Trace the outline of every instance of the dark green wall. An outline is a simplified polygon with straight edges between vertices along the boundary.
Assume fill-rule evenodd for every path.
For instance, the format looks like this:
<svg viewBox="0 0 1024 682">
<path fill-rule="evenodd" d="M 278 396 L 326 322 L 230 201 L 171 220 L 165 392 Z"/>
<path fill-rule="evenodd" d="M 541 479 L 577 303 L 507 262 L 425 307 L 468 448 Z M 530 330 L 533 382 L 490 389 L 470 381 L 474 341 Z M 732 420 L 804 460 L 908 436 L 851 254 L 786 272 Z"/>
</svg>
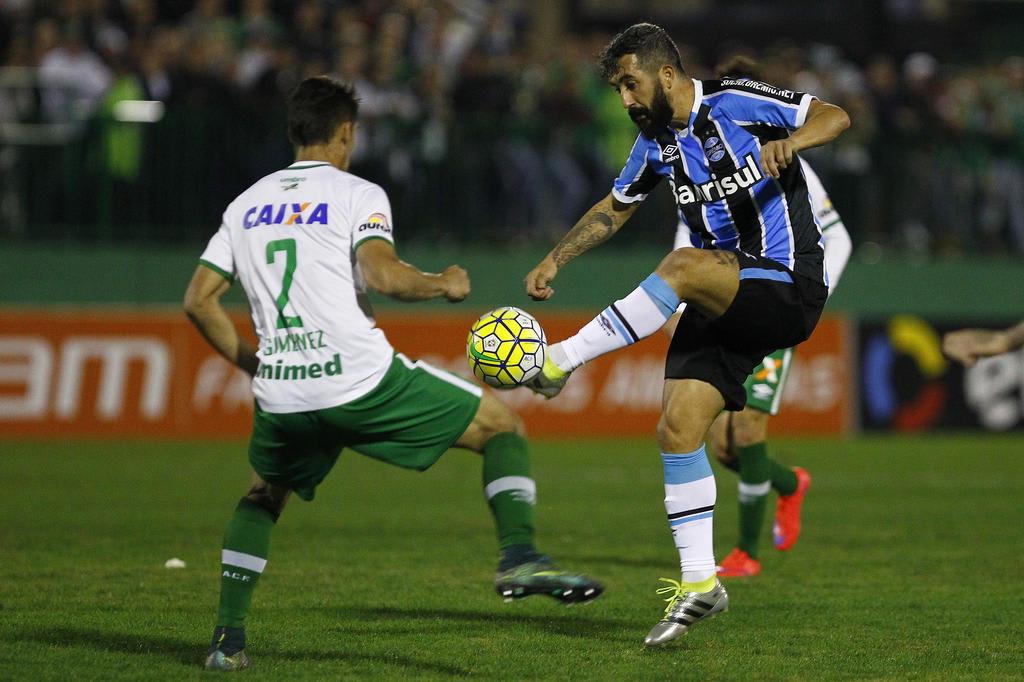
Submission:
<svg viewBox="0 0 1024 682">
<path fill-rule="evenodd" d="M 2 246 L 3 276 L 0 280 L 0 305 L 71 304 L 178 305 L 201 249 L 60 247 L 12 246 Z M 829 307 L 869 317 L 906 312 L 953 320 L 1024 317 L 1024 259 L 942 261 L 934 263 L 886 262 L 867 264 L 853 259 Z M 503 303 L 541 309 L 596 311 L 625 294 L 653 269 L 663 254 L 659 251 L 616 248 L 606 244 L 566 267 L 555 282 L 556 296 L 548 303 L 532 303 L 523 292 L 522 278 L 544 253 L 543 249 L 528 248 L 509 250 L 410 248 L 402 250 L 400 256 L 427 269 L 438 269 L 454 261 L 468 269 L 473 279 L 474 291 L 466 304 L 480 311 Z M 379 307 L 404 307 L 408 305 L 379 300 Z M 434 302 L 419 305 L 447 309 L 447 303 Z M 241 303 L 242 299 L 236 290 L 230 300 Z"/>
</svg>

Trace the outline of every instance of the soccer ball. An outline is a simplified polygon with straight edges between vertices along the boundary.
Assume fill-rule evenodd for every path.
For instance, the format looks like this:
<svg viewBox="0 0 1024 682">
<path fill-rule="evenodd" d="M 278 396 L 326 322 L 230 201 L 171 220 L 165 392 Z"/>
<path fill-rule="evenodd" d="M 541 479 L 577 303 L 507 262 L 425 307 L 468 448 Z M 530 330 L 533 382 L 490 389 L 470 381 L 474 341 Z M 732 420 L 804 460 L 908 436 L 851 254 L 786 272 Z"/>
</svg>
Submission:
<svg viewBox="0 0 1024 682">
<path fill-rule="evenodd" d="M 474 375 L 492 387 L 503 389 L 517 387 L 528 381 L 541 371 L 545 358 L 546 336 L 539 322 L 532 316 L 519 308 L 508 306 L 491 310 L 480 317 L 472 326 L 467 339 L 467 356 Z"/>
</svg>

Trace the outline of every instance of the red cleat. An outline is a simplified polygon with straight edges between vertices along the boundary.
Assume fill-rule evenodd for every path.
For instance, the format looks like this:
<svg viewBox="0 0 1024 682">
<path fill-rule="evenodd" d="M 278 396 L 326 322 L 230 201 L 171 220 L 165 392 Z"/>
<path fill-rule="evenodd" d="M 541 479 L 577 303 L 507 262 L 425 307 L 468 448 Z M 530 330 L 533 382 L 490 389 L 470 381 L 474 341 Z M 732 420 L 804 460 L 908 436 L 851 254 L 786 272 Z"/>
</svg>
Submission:
<svg viewBox="0 0 1024 682">
<path fill-rule="evenodd" d="M 797 489 L 792 494 L 778 497 L 775 517 L 773 525 L 773 535 L 775 547 L 781 551 L 785 551 L 795 546 L 801 531 L 801 509 L 805 495 L 811 483 L 811 477 L 805 469 L 798 467 L 792 467 L 798 482 Z"/>
<path fill-rule="evenodd" d="M 761 565 L 759 561 L 753 558 L 743 550 L 738 547 L 736 547 L 725 557 L 717 567 L 717 575 L 722 578 L 741 577 L 751 577 L 760 573 L 761 569 Z"/>
</svg>

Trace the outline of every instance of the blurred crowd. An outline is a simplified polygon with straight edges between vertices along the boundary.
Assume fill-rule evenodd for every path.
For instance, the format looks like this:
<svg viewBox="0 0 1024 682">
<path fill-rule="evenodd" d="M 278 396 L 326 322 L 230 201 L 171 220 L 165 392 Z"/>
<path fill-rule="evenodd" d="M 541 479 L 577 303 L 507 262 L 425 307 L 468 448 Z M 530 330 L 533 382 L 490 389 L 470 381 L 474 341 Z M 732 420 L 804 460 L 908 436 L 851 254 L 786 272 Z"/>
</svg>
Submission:
<svg viewBox="0 0 1024 682">
<path fill-rule="evenodd" d="M 527 0 L 298 0 L 294 2 L 203 0 L 0 0 L 0 175 L 0 233 L 17 233 L 16 222 L 53 225 L 60 236 L 185 240 L 209 233 L 227 201 L 258 177 L 291 161 L 284 133 L 284 97 L 303 77 L 328 73 L 355 84 L 361 100 L 360 136 L 352 170 L 385 186 L 391 197 L 398 229 L 405 239 L 514 241 L 559 235 L 594 201 L 607 193 L 637 133 L 613 93 L 599 78 L 592 60 L 611 33 L 538 25 L 541 4 Z M 1014 57 L 954 64 L 928 53 L 859 55 L 857 61 L 826 44 L 719 45 L 710 51 L 680 42 L 685 68 L 696 77 L 714 77 L 716 63 L 739 51 L 761 60 L 767 82 L 810 92 L 847 109 L 855 124 L 834 146 L 806 154 L 821 174 L 857 245 L 927 253 L 1024 251 L 1024 58 Z M 667 247 L 672 238 L 671 203 L 665 198 L 638 227 L 623 232 Z M 119 101 L 162 101 L 160 120 L 144 124 L 117 114 Z M 39 131 L 68 131 L 69 137 L 40 138 Z"/>
</svg>

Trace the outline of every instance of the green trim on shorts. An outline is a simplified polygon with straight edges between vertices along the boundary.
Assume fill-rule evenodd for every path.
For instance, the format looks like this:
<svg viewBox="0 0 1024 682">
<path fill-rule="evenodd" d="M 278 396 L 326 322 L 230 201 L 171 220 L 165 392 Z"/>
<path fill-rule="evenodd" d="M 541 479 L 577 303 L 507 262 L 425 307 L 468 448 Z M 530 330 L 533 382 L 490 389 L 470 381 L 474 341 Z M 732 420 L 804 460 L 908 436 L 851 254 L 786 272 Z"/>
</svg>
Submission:
<svg viewBox="0 0 1024 682">
<path fill-rule="evenodd" d="M 423 362 L 412 362 L 402 354 L 396 354 L 385 376 L 373 390 L 357 400 L 330 408 L 287 414 L 265 412 L 257 406 L 248 456 L 252 467 L 265 481 L 290 488 L 303 500 L 312 500 L 316 489 L 333 467 L 342 449 L 347 447 L 369 457 L 397 466 L 422 471 L 428 469 L 460 438 L 474 419 L 480 403 L 482 390 L 469 382 Z"/>
<path fill-rule="evenodd" d="M 744 383 L 744 387 L 747 397 L 747 407 L 761 411 L 773 416 L 777 414 L 781 405 L 781 400 L 792 363 L 793 348 L 778 350 L 766 356 L 763 362 L 757 366 Z"/>
</svg>

